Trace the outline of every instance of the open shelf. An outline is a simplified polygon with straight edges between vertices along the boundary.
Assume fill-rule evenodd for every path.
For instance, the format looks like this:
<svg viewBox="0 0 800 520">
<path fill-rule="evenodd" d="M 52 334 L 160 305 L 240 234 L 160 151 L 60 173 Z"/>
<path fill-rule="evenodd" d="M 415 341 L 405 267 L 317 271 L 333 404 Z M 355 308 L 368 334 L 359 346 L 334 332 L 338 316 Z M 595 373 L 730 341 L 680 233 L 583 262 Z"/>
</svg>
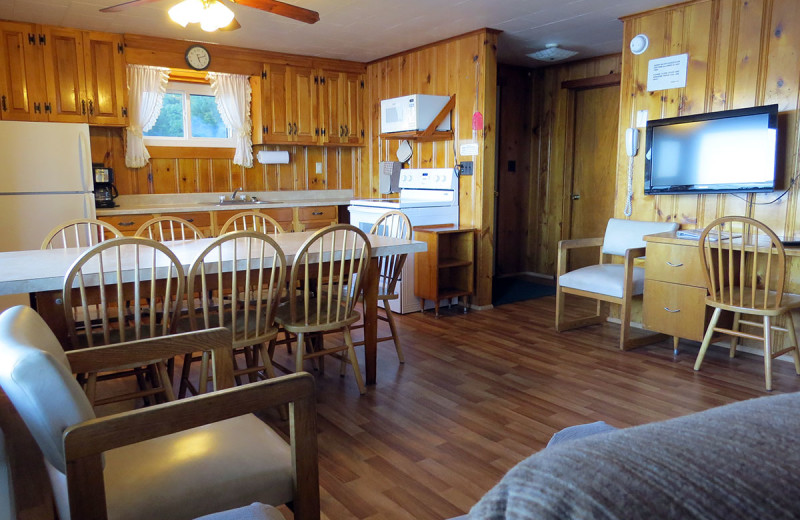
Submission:
<svg viewBox="0 0 800 520">
<path fill-rule="evenodd" d="M 460 228 L 448 223 L 448 225 L 440 225 L 418 226 L 414 227 L 414 239 L 426 243 L 427 247 L 426 251 L 415 254 L 415 263 L 414 294 L 423 300 L 430 300 L 434 302 L 436 315 L 439 315 L 439 305 L 441 301 L 461 297 L 465 298 L 464 305 L 467 306 L 467 298 L 472 295 L 474 282 L 474 238 L 476 230 L 472 228 Z"/>
<path fill-rule="evenodd" d="M 378 134 L 381 139 L 412 140 L 423 142 L 431 141 L 452 140 L 454 135 L 452 130 L 448 131 L 437 131 L 436 129 L 455 106 L 455 94 L 453 94 L 448 102 L 425 130 L 416 131 L 385 133 Z M 453 120 L 451 116 L 451 127 Z"/>
</svg>

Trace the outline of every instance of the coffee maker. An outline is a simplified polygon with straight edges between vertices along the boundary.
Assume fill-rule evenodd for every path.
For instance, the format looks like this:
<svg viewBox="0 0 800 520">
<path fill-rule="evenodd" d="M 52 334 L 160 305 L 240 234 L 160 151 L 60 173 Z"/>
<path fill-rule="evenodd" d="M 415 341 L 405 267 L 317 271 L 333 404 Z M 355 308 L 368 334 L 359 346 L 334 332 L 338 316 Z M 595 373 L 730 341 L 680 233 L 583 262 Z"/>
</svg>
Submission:
<svg viewBox="0 0 800 520">
<path fill-rule="evenodd" d="M 96 208 L 111 208 L 115 207 L 114 199 L 119 195 L 113 181 L 113 169 L 100 164 L 93 164 L 93 176 L 94 186 L 95 204 Z"/>
</svg>

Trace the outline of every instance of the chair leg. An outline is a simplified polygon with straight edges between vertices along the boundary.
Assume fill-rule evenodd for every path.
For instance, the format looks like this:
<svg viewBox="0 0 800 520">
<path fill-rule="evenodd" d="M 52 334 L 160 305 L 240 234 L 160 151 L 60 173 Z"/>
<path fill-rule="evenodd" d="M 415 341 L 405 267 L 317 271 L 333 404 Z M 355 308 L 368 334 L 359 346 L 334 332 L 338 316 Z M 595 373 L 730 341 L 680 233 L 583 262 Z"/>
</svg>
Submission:
<svg viewBox="0 0 800 520">
<path fill-rule="evenodd" d="M 87 378 L 86 385 L 86 392 L 90 405 L 94 406 L 94 404 L 96 401 L 96 395 L 97 373 L 89 373 Z"/>
<path fill-rule="evenodd" d="M 797 338 L 792 316 L 791 311 L 786 313 L 786 327 L 788 331 L 791 343 L 794 347 L 793 352 L 792 350 L 793 355 L 796 373 L 800 376 L 800 346 L 798 346 Z"/>
<path fill-rule="evenodd" d="M 565 303 L 565 295 L 562 291 L 559 284 L 556 291 L 556 310 L 555 327 L 557 331 L 561 332 L 561 325 L 563 320 Z"/>
<path fill-rule="evenodd" d="M 297 336 L 296 361 L 296 367 L 295 369 L 297 373 L 301 372 L 303 369 L 303 365 L 305 346 L 304 339 L 304 333 L 298 333 Z"/>
<path fill-rule="evenodd" d="M 355 377 L 360 394 L 365 395 L 366 391 L 361 374 L 351 335 L 350 332 L 349 327 L 345 327 L 343 332 L 351 364 L 354 370 Z"/>
<path fill-rule="evenodd" d="M 193 355 L 191 354 L 184 355 L 183 365 L 181 373 L 181 380 L 180 380 L 178 397 L 182 399 L 185 397 L 186 393 L 189 388 L 189 379 L 191 366 Z"/>
<path fill-rule="evenodd" d="M 631 330 L 630 324 L 632 309 L 632 296 L 629 294 L 625 296 L 621 305 L 621 319 L 620 342 L 620 350 L 626 350 L 632 347 L 630 344 Z M 599 300 L 598 305 L 599 307 Z"/>
<path fill-rule="evenodd" d="M 268 348 L 268 344 L 265 342 L 258 345 L 260 346 L 254 348 L 254 352 L 253 357 L 254 364 L 257 364 L 258 360 L 258 354 L 260 351 L 264 366 L 264 370 L 270 379 L 275 378 L 275 374 L 272 365 L 270 354 Z"/>
<path fill-rule="evenodd" d="M 396 325 L 393 314 L 389 306 L 389 302 L 385 300 L 384 304 L 384 308 L 391 332 L 393 341 L 395 346 L 397 355 L 400 363 L 404 363 L 404 357 L 401 346 L 400 347 L 399 339 L 396 328 Z"/>
<path fill-rule="evenodd" d="M 734 358 L 736 353 L 737 346 L 739 342 L 739 336 L 732 335 L 730 341 L 730 350 L 729 354 L 730 358 Z M 740 326 L 740 319 L 741 313 L 736 312 L 733 319 L 732 330 L 738 333 Z"/>
<path fill-rule="evenodd" d="M 209 352 L 203 352 L 201 359 L 200 382 L 198 388 L 198 394 L 206 393 L 207 390 L 208 380 Z"/>
<path fill-rule="evenodd" d="M 699 370 L 714 333 L 714 328 L 715 328 L 721 313 L 721 308 L 715 308 L 710 321 L 694 366 L 695 371 Z"/>
<path fill-rule="evenodd" d="M 168 374 L 165 362 L 161 361 L 157 363 L 157 368 L 161 384 L 163 388 L 165 396 L 167 401 L 174 401 L 175 397 L 172 385 L 172 381 Z"/>
<path fill-rule="evenodd" d="M 763 316 L 764 336 L 763 335 L 764 346 L 764 358 L 765 378 L 766 390 L 771 392 L 772 382 L 771 374 L 772 362 L 772 352 L 771 345 L 772 341 L 771 320 L 769 316 Z"/>
</svg>

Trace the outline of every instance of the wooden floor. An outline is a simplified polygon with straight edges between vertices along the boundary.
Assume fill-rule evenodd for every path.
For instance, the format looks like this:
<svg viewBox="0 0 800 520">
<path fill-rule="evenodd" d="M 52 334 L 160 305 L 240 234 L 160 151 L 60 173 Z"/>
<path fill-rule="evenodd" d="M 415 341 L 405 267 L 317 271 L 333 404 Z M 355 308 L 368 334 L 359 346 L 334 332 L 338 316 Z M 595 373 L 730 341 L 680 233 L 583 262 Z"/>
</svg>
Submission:
<svg viewBox="0 0 800 520">
<path fill-rule="evenodd" d="M 330 359 L 325 374 L 317 377 L 321 499 L 323 518 L 334 520 L 359 519 L 442 519 L 463 514 L 515 464 L 543 447 L 553 433 L 567 426 L 601 420 L 621 428 L 678 416 L 736 401 L 765 395 L 762 358 L 744 353 L 730 361 L 727 350 L 711 348 L 700 373 L 691 369 L 700 344 L 682 342 L 680 354 L 673 356 L 671 340 L 626 352 L 618 351 L 618 326 L 607 324 L 558 334 L 553 328 L 555 301 L 553 296 L 465 314 L 444 309 L 442 318 L 418 313 L 402 316 L 397 320 L 407 363 L 400 366 L 391 341 L 379 345 L 377 384 L 360 397 L 351 370 L 341 379 L 336 361 Z M 775 361 L 773 393 L 800 391 L 800 382 L 790 362 Z M 280 430 L 287 430 L 276 414 L 265 419 Z M 278 353 L 284 363 L 291 361 L 284 352 Z M 342 341 L 336 336 L 325 341 Z"/>
</svg>

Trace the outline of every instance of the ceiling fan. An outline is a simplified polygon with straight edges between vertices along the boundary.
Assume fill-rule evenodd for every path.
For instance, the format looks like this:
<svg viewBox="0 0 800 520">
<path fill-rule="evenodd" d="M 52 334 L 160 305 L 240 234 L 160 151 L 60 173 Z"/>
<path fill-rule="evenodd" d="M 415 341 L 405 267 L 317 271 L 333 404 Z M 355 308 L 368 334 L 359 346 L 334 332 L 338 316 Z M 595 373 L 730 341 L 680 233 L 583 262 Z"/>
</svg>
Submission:
<svg viewBox="0 0 800 520">
<path fill-rule="evenodd" d="M 276 0 L 226 0 L 232 3 L 250 7 L 282 16 L 306 23 L 312 24 L 319 21 L 319 14 L 315 11 L 299 7 Z M 128 1 L 112 6 L 100 9 L 101 13 L 118 12 L 128 8 L 156 2 L 162 0 L 128 0 Z M 234 19 L 222 30 L 235 30 L 242 26 Z M 203 4 L 207 7 L 211 4 L 220 3 L 219 0 L 201 0 Z"/>
</svg>

